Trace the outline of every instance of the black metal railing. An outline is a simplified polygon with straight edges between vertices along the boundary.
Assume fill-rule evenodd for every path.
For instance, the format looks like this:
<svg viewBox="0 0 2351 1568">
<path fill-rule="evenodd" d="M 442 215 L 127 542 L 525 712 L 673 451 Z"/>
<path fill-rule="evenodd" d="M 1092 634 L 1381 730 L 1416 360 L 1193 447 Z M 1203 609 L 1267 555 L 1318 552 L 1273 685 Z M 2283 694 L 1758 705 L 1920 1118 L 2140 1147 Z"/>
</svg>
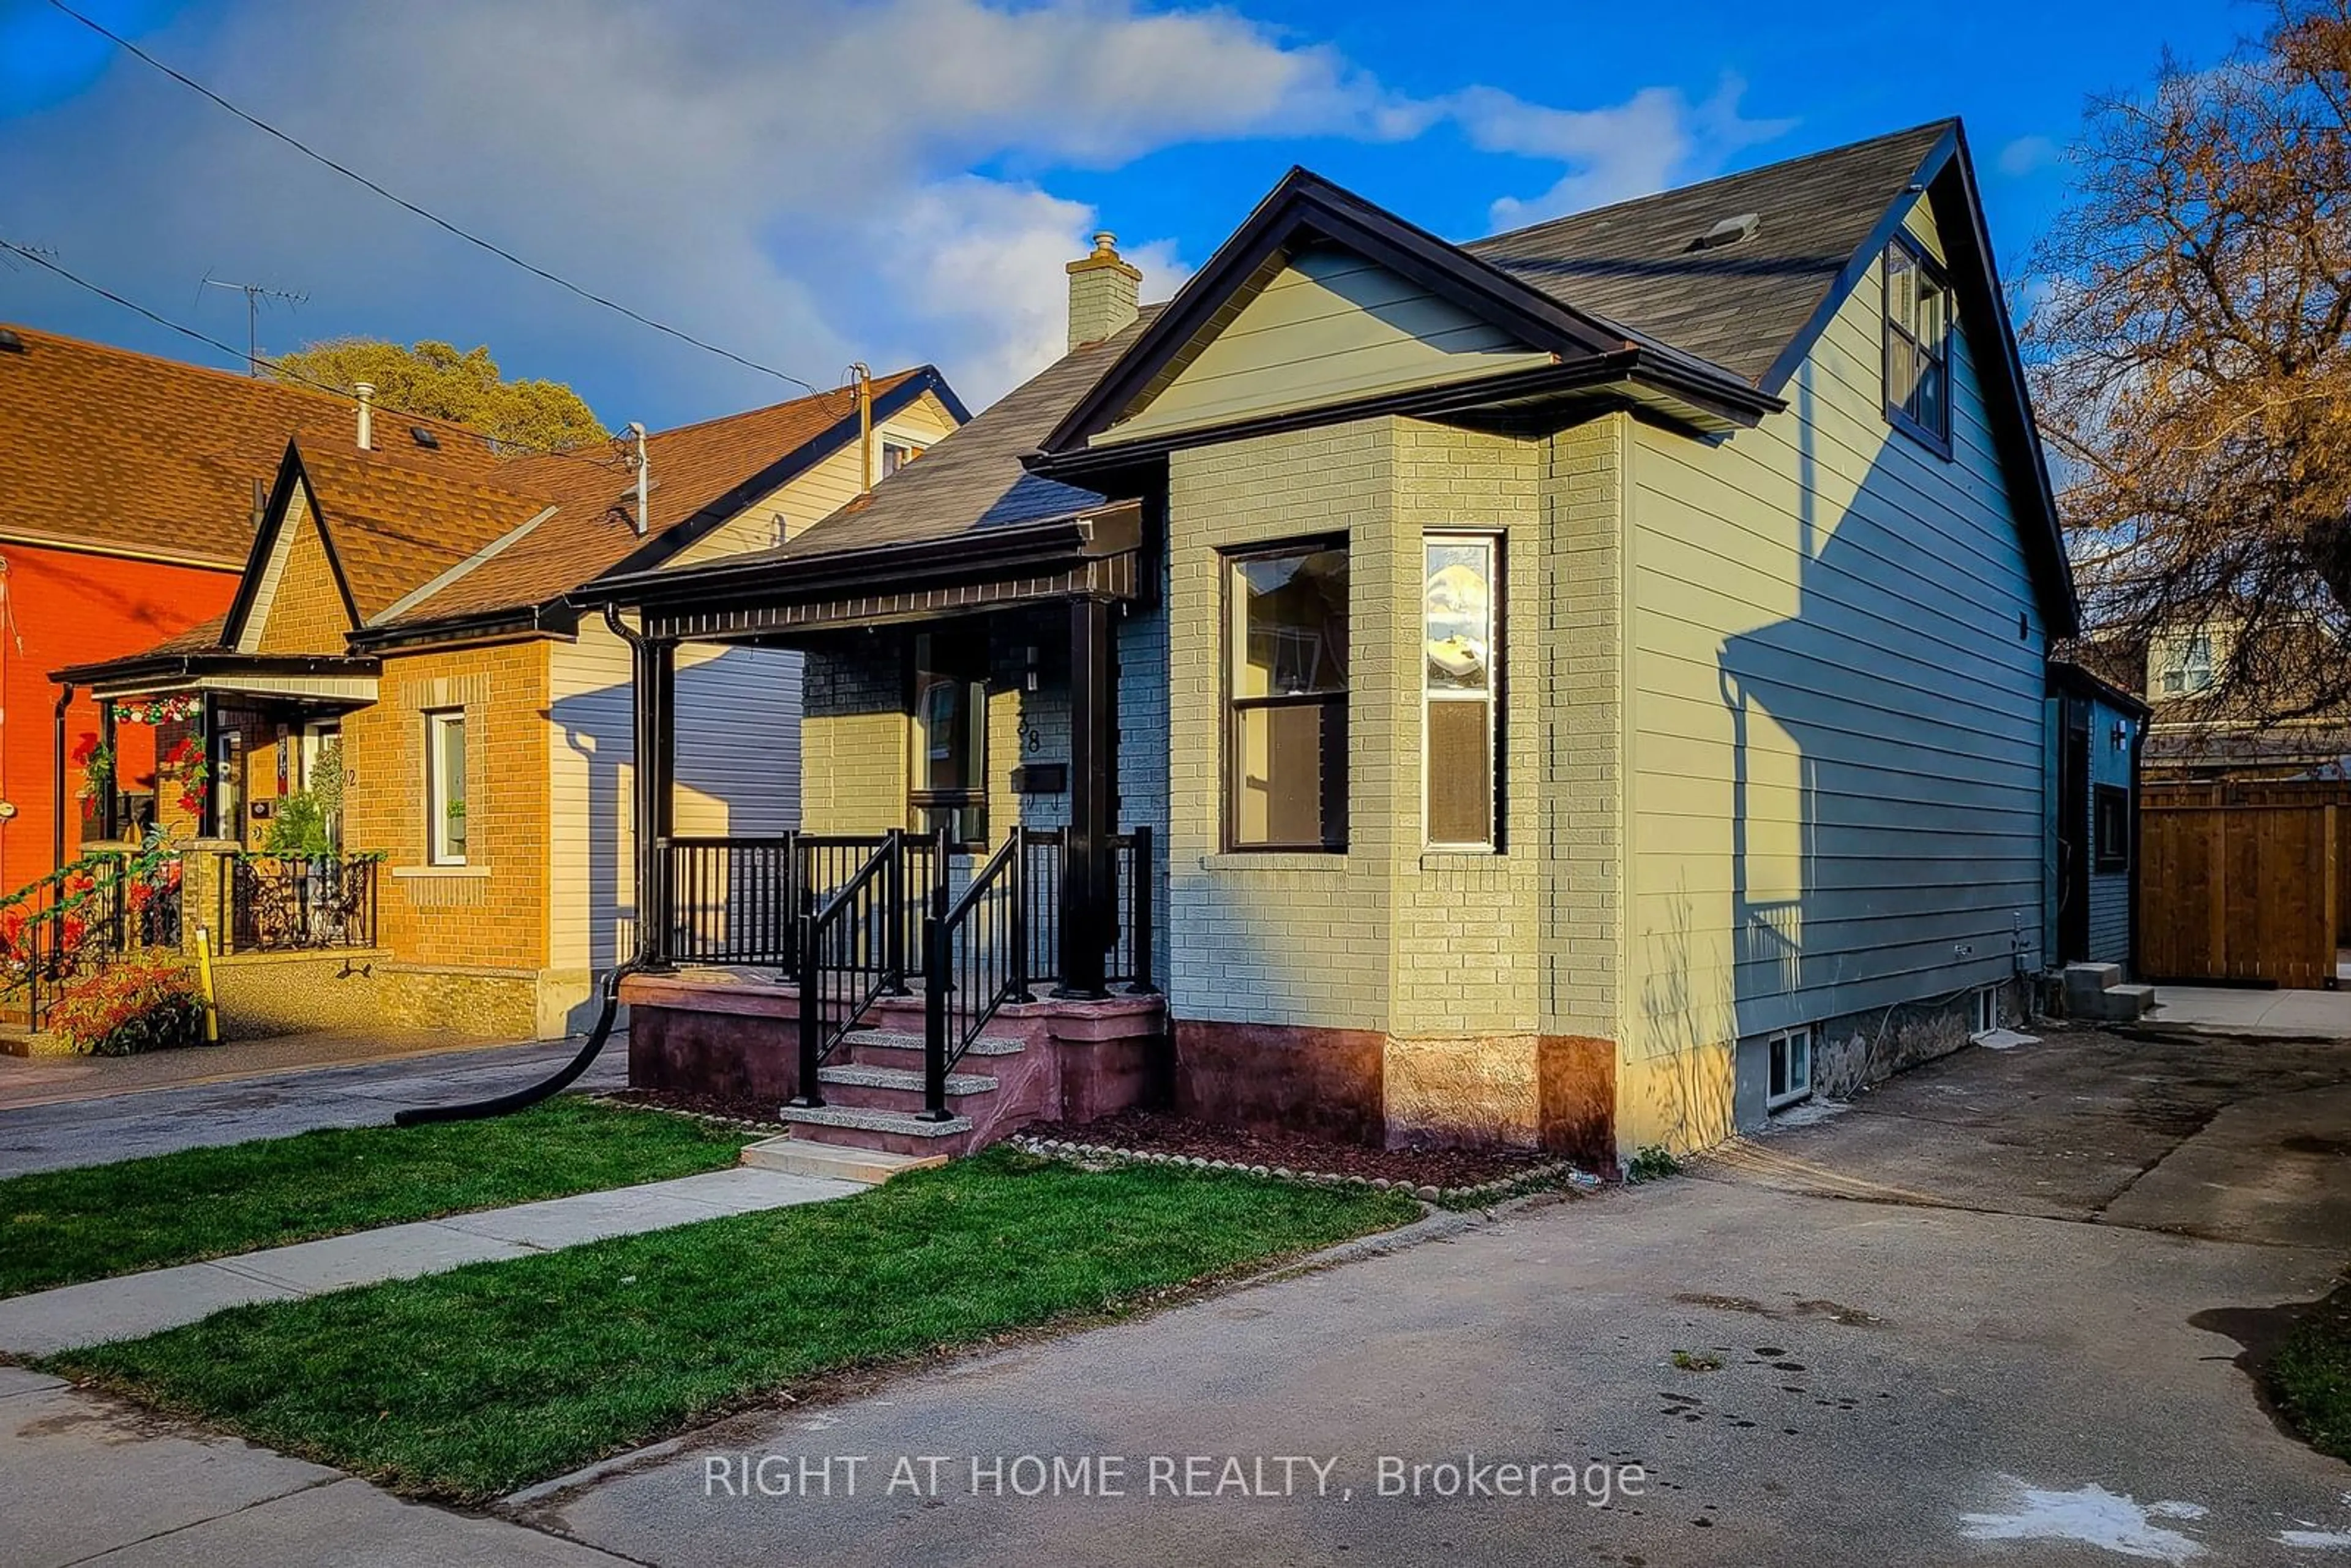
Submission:
<svg viewBox="0 0 2351 1568">
<path fill-rule="evenodd" d="M 318 950 L 372 947 L 376 930 L 377 859 L 374 855 L 301 857 L 234 854 L 225 857 L 219 888 L 219 929 L 225 934 L 225 953 Z"/>
<path fill-rule="evenodd" d="M 933 915 L 925 921 L 923 944 L 925 1016 L 925 1119 L 947 1120 L 946 1078 L 1003 1004 L 1029 1000 L 1030 858 L 1029 834 L 1016 826 L 1002 847 L 975 874 L 959 894 L 952 895 L 943 883 L 932 891 Z"/>
<path fill-rule="evenodd" d="M 820 1077 L 822 1063 L 878 998 L 893 989 L 903 990 L 905 976 L 902 834 L 893 830 L 813 912 L 800 916 L 797 938 L 799 1068 L 798 1105 L 815 1109 L 824 1105 Z"/>
<path fill-rule="evenodd" d="M 44 1027 L 57 1001 L 77 979 L 103 969 L 124 954 L 149 948 L 180 946 L 183 868 L 178 851 L 154 844 L 141 851 L 101 851 L 84 855 L 0 900 L 0 1002 L 36 1030 Z"/>
<path fill-rule="evenodd" d="M 664 924 L 667 956 L 672 962 L 794 966 L 796 924 L 800 914 L 792 871 L 796 836 L 789 834 L 759 837 L 678 837 L 664 841 L 668 915 Z"/>
</svg>

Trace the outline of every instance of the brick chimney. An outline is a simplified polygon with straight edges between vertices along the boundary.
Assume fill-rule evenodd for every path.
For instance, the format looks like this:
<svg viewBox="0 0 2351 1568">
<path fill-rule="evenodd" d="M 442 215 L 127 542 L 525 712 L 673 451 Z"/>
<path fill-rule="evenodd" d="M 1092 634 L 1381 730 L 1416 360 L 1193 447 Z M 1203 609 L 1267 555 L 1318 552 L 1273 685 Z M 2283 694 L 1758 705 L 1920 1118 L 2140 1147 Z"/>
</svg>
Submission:
<svg viewBox="0 0 2351 1568">
<path fill-rule="evenodd" d="M 1068 343 L 1071 350 L 1111 338 L 1136 319 L 1141 270 L 1123 259 L 1115 248 L 1115 235 L 1106 231 L 1094 234 L 1092 253 L 1066 266 L 1069 279 Z"/>
</svg>

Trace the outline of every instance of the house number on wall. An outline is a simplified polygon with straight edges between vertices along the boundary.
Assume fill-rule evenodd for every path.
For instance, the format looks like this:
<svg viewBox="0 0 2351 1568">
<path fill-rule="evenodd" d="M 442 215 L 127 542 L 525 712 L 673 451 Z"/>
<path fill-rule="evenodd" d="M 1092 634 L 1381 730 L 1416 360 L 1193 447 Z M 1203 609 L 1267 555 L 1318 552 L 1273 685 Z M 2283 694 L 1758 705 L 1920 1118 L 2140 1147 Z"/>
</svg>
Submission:
<svg viewBox="0 0 2351 1568">
<path fill-rule="evenodd" d="M 1027 718 L 1023 717 L 1018 722 L 1017 730 L 1020 751 L 1025 755 L 1033 755 L 1042 750 L 1044 738 L 1042 733 L 1032 726 Z"/>
</svg>

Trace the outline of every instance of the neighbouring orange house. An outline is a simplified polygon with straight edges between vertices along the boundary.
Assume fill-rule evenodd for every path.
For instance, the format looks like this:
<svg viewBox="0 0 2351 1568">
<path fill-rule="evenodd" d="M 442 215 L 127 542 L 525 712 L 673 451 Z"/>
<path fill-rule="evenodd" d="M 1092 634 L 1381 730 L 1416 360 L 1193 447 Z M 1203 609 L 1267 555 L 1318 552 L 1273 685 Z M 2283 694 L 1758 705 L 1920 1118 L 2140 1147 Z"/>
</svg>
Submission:
<svg viewBox="0 0 2351 1568">
<path fill-rule="evenodd" d="M 67 752 L 97 742 L 100 712 L 85 692 L 60 710 L 50 670 L 131 653 L 224 612 L 235 591 L 253 541 L 258 487 L 266 486 L 291 436 L 349 427 L 349 402 L 325 394 L 10 325 L 0 328 L 0 491 L 9 504 L 0 520 L 0 891 L 20 888 L 73 855 L 85 828 L 78 779 L 68 779 L 61 836 L 57 813 L 59 734 Z M 153 757 L 146 731 L 125 730 L 120 766 L 125 818 L 136 821 L 152 812 Z"/>
</svg>

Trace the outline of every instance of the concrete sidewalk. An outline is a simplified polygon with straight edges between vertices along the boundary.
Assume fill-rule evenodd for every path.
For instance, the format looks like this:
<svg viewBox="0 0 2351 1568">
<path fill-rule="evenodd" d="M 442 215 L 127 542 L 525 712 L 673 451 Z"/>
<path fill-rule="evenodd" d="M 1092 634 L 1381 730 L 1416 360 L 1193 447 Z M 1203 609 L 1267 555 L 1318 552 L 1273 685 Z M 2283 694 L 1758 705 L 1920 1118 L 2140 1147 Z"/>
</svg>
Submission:
<svg viewBox="0 0 2351 1568">
<path fill-rule="evenodd" d="M 0 1354 L 30 1358 L 85 1345 L 140 1337 L 250 1302 L 301 1298 L 362 1284 L 423 1276 L 477 1262 L 518 1258 L 599 1239 L 847 1196 L 865 1188 L 851 1182 L 739 1167 L 665 1181 L 395 1226 L 0 1300 Z"/>
<path fill-rule="evenodd" d="M 2334 991 L 2176 986 L 2158 987 L 2155 1009 L 2140 1021 L 2158 1027 L 2174 1027 L 2244 1038 L 2295 1038 L 2351 1040 L 2351 979 Z"/>
<path fill-rule="evenodd" d="M 5 1558 L 11 1568 L 59 1568 L 100 1559 L 111 1568 L 333 1563 L 340 1568 L 622 1568 L 625 1560 L 516 1525 L 402 1501 L 359 1479 L 234 1439 L 190 1433 L 113 1400 L 78 1391 L 56 1378 L 0 1365 L 0 1475 L 6 1478 Z"/>
</svg>

